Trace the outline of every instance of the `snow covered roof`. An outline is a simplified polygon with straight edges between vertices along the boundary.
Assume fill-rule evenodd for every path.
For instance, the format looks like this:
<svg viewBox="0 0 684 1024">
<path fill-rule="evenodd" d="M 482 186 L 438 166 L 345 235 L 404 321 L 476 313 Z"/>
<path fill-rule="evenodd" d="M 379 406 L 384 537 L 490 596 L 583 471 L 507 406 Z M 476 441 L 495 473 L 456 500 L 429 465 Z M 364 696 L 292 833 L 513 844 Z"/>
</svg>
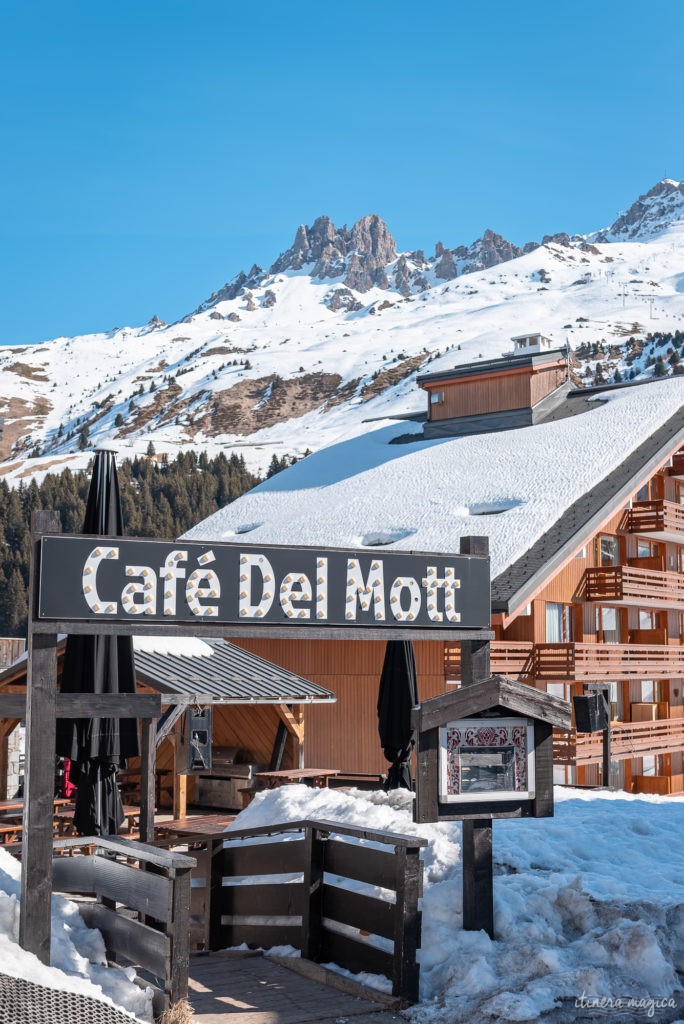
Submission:
<svg viewBox="0 0 684 1024">
<path fill-rule="evenodd" d="M 389 545 L 396 550 L 455 552 L 463 535 L 487 535 L 490 540 L 494 605 L 511 611 L 542 567 L 580 547 L 595 525 L 598 515 L 637 489 L 641 482 L 684 441 L 684 378 L 677 378 L 601 393 L 584 414 L 514 430 L 424 441 L 418 424 L 396 423 L 327 447 L 273 477 L 187 532 L 187 539 L 263 544 L 336 546 L 358 548 Z M 415 442 L 391 443 L 408 430 L 415 431 Z"/>
</svg>

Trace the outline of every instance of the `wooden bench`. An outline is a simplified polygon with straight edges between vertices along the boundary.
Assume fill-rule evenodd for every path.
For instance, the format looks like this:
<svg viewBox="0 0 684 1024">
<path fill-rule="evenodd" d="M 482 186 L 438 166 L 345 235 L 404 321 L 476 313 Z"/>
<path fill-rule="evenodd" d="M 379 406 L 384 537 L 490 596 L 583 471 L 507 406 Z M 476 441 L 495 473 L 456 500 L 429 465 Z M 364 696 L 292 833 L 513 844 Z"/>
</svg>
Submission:
<svg viewBox="0 0 684 1024">
<path fill-rule="evenodd" d="M 11 824 L 3 823 L 0 827 L 0 845 L 7 846 L 16 843 L 21 839 L 22 831 L 22 822 L 16 822 Z"/>
</svg>

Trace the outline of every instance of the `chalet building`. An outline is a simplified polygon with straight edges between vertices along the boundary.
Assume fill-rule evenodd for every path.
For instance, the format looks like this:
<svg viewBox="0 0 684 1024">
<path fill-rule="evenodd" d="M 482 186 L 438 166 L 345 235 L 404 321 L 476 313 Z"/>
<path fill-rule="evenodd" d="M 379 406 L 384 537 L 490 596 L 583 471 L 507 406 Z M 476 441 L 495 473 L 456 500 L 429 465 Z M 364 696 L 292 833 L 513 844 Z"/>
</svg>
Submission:
<svg viewBox="0 0 684 1024">
<path fill-rule="evenodd" d="M 423 436 L 430 438 L 506 430 L 543 422 L 563 403 L 569 391 L 566 350 L 555 347 L 552 341 L 540 334 L 515 336 L 512 340 L 515 348 L 511 354 L 502 358 L 463 365 L 450 370 L 418 376 L 417 382 L 428 394 L 428 413 Z"/>
<path fill-rule="evenodd" d="M 427 421 L 413 442 L 396 429 L 398 444 L 386 445 L 389 428 L 316 454 L 232 504 L 189 532 L 192 539 L 235 540 L 249 522 L 251 543 L 301 543 L 457 552 L 460 535 L 489 534 L 492 559 L 492 670 L 569 700 L 594 681 L 610 687 L 612 764 L 610 781 L 601 777 L 601 734 L 557 733 L 555 749 L 556 782 L 615 785 L 633 793 L 684 794 L 684 380 L 678 379 L 574 391 L 568 382 L 566 353 L 539 334 L 515 337 L 513 354 L 418 377 L 419 386 L 427 392 Z M 299 640 L 243 639 L 236 643 L 336 693 L 337 704 L 306 708 L 305 764 L 333 766 L 346 771 L 378 772 L 386 768 L 377 737 L 376 700 L 385 644 L 377 641 Z M 459 685 L 459 644 L 437 640 L 415 643 L 420 697 L 427 698 Z M 349 464 L 363 448 L 365 461 L 357 474 Z M 369 444 L 381 454 L 368 466 Z"/>
</svg>

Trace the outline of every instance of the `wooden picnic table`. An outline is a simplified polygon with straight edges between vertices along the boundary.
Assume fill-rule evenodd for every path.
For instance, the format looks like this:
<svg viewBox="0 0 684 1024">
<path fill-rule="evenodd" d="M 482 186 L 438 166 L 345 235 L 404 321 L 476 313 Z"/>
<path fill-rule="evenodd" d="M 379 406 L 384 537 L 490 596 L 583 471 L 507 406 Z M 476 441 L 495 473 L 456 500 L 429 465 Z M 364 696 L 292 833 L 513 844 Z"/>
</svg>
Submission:
<svg viewBox="0 0 684 1024">
<path fill-rule="evenodd" d="M 191 839 L 195 836 L 199 837 L 214 834 L 222 831 L 235 819 L 233 814 L 220 814 L 200 815 L 159 822 L 155 824 L 155 832 L 161 839 L 175 837 L 184 837 Z"/>
<path fill-rule="evenodd" d="M 22 836 L 24 803 L 23 799 L 18 798 L 11 800 L 0 801 L 0 845 L 7 846 L 21 841 Z M 69 800 L 61 798 L 54 798 L 54 822 L 55 830 L 59 832 L 59 818 L 60 808 L 70 804 Z"/>
<path fill-rule="evenodd" d="M 58 834 L 63 836 L 67 836 L 73 833 L 73 828 L 74 808 L 68 810 L 56 812 L 56 820 Z M 132 805 L 122 805 L 126 823 L 126 831 L 130 834 L 139 829 L 140 815 L 141 812 L 139 807 Z"/>
<path fill-rule="evenodd" d="M 292 769 L 269 771 L 256 773 L 255 778 L 263 781 L 269 790 L 284 785 L 302 783 L 308 784 L 315 788 L 324 788 L 328 786 L 329 777 L 339 776 L 341 769 L 305 768 L 301 769 Z"/>
</svg>

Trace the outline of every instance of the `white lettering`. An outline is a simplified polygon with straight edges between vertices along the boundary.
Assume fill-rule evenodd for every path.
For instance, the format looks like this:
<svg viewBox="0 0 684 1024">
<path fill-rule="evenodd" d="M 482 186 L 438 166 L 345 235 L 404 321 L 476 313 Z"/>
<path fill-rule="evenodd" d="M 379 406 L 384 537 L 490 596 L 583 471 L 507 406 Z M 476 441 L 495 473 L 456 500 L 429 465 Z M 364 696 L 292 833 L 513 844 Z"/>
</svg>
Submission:
<svg viewBox="0 0 684 1024">
<path fill-rule="evenodd" d="M 316 618 L 320 620 L 328 618 L 328 558 L 317 558 L 316 581 Z"/>
<path fill-rule="evenodd" d="M 394 618 L 398 621 L 413 620 L 418 616 L 421 606 L 421 592 L 417 581 L 411 577 L 397 577 L 393 582 L 390 593 L 390 605 Z M 407 611 L 402 608 L 401 596 L 404 589 L 409 590 L 410 602 Z"/>
<path fill-rule="evenodd" d="M 241 618 L 262 618 L 268 613 L 274 600 L 275 588 L 273 569 L 267 558 L 262 555 L 256 555 L 240 554 L 239 601 L 239 614 Z M 252 586 L 253 570 L 257 570 L 261 574 L 262 586 L 261 598 L 258 604 L 253 603 L 252 594 Z"/>
<path fill-rule="evenodd" d="M 137 582 L 129 582 L 122 590 L 121 598 L 124 612 L 130 615 L 156 615 L 157 601 L 157 576 L 155 570 L 148 566 L 138 566 L 126 565 L 126 577 L 137 577 Z M 141 596 L 143 600 L 135 600 Z"/>
<path fill-rule="evenodd" d="M 160 575 L 163 582 L 163 612 L 165 616 L 175 616 L 177 611 L 177 580 L 186 578 L 186 570 L 179 568 L 179 563 L 188 559 L 187 550 L 174 550 L 167 557 L 164 564 L 160 569 Z"/>
<path fill-rule="evenodd" d="M 280 604 L 287 617 L 310 618 L 310 609 L 298 609 L 294 607 L 295 603 L 302 601 L 311 601 L 312 597 L 310 579 L 304 573 L 289 573 L 280 585 Z"/>
<path fill-rule="evenodd" d="M 345 611 L 345 619 L 350 620 L 355 620 L 357 611 L 357 599 L 362 611 L 368 611 L 372 605 L 375 621 L 385 621 L 384 570 L 382 560 L 374 560 L 371 564 L 367 579 L 365 581 L 358 559 L 347 559 L 347 577 Z"/>
<path fill-rule="evenodd" d="M 422 579 L 422 584 L 427 592 L 427 609 L 429 617 L 432 621 L 439 622 L 443 621 L 443 614 L 438 610 L 437 589 L 444 589 L 444 606 L 447 619 L 452 622 L 460 622 L 460 613 L 455 611 L 455 599 L 454 590 L 460 588 L 460 579 L 455 578 L 453 567 L 446 567 L 442 578 L 438 577 L 436 567 L 428 566 L 426 570 L 426 577 Z"/>
<path fill-rule="evenodd" d="M 198 617 L 213 616 L 218 616 L 218 605 L 212 604 L 202 605 L 199 600 L 210 598 L 215 599 L 220 597 L 221 587 L 218 575 L 211 569 L 202 568 L 193 570 L 186 582 L 185 595 L 188 606 L 193 614 Z M 215 561 L 215 557 L 211 549 L 198 557 L 198 564 L 203 567 Z"/>
<path fill-rule="evenodd" d="M 117 603 L 103 601 L 98 594 L 97 585 L 97 572 L 102 561 L 106 559 L 119 559 L 119 547 L 96 547 L 89 555 L 84 565 L 82 576 L 82 589 L 85 600 L 91 610 L 97 614 L 115 614 L 118 609 Z"/>
</svg>

